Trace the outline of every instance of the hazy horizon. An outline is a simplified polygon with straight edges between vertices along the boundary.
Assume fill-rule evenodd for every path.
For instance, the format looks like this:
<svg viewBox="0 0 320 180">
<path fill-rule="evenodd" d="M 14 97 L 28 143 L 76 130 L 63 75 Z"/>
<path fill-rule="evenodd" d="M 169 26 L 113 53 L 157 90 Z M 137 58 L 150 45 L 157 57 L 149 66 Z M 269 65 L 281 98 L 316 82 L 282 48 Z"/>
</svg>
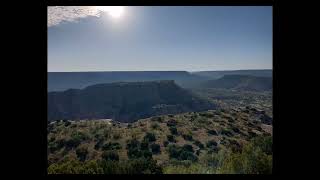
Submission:
<svg viewBox="0 0 320 180">
<path fill-rule="evenodd" d="M 85 72 L 108 71 L 185 71 L 189 72 L 206 71 L 250 70 L 265 69 L 272 69 L 272 6 L 205 6 L 155 7 L 151 6 L 147 7 L 134 6 L 124 7 L 124 11 L 121 17 L 112 16 L 106 12 L 98 11 L 93 7 L 59 6 L 57 7 L 48 7 L 48 72 Z"/>
<path fill-rule="evenodd" d="M 273 70 L 272 68 L 270 69 L 230 69 L 224 70 L 226 69 L 220 70 L 203 70 L 195 71 L 179 70 L 103 70 L 87 71 L 47 71 L 51 73 L 52 72 L 175 72 L 173 71 L 182 72 L 187 72 L 191 73 L 196 72 L 213 71 L 238 71 L 255 70 Z"/>
</svg>

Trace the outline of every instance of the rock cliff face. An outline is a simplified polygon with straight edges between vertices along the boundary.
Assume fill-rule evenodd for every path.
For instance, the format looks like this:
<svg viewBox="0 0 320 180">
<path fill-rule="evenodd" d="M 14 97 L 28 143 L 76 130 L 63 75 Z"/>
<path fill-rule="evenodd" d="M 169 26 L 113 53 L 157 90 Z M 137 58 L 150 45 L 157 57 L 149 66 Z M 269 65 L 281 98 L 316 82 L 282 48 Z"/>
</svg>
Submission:
<svg viewBox="0 0 320 180">
<path fill-rule="evenodd" d="M 147 81 L 170 80 L 174 80 L 179 86 L 184 87 L 188 87 L 197 86 L 199 82 L 203 81 L 208 80 L 208 78 L 192 74 L 185 71 L 116 71 L 114 72 L 48 72 L 48 92 L 57 91 L 64 91 L 72 88 L 75 89 L 81 89 L 91 85 L 98 84 L 118 82 L 128 82 Z"/>
<path fill-rule="evenodd" d="M 83 89 L 71 89 L 61 92 L 48 92 L 48 120 L 50 121 L 60 119 L 70 119 L 74 120 L 83 119 L 87 119 L 110 118 L 122 122 L 132 122 L 139 119 L 157 115 L 168 114 L 172 114 L 195 111 L 202 111 L 216 108 L 216 106 L 203 99 L 196 96 L 190 92 L 176 85 L 174 81 L 170 80 L 171 81 L 159 81 L 137 82 L 120 82 L 116 83 L 100 84 L 89 86 Z"/>
</svg>

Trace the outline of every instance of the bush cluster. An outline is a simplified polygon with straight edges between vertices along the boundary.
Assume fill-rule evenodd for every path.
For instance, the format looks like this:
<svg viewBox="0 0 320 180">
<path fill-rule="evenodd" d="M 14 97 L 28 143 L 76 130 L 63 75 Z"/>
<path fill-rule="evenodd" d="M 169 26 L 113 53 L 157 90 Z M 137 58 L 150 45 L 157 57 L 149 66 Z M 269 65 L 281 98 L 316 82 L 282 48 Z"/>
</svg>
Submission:
<svg viewBox="0 0 320 180">
<path fill-rule="evenodd" d="M 182 160 L 188 160 L 193 161 L 193 162 L 198 160 L 197 156 L 192 153 L 194 152 L 192 147 L 192 145 L 190 149 L 190 145 L 184 145 L 183 147 L 179 147 L 175 145 L 169 145 L 168 147 L 169 157 L 173 159 Z"/>
<path fill-rule="evenodd" d="M 137 159 L 139 158 L 152 159 L 152 153 L 149 151 L 148 144 L 146 146 L 146 142 L 145 140 L 142 144 L 144 144 L 142 147 L 141 144 L 137 139 L 132 139 L 132 140 L 128 142 L 127 147 L 127 154 L 130 159 Z"/>
<path fill-rule="evenodd" d="M 162 174 L 163 170 L 161 166 L 157 165 L 156 161 L 151 159 L 150 160 L 146 159 L 133 159 L 135 160 L 121 161 L 112 161 L 108 160 L 94 161 L 95 160 L 82 162 L 75 160 L 70 161 L 51 164 L 48 168 L 48 174 Z"/>
</svg>

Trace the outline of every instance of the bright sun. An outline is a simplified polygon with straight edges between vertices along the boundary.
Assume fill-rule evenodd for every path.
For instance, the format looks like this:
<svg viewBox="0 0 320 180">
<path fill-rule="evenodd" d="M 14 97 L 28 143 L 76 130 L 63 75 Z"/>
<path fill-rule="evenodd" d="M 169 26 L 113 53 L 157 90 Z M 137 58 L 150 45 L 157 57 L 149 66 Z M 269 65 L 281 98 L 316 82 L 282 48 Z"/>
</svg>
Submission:
<svg viewBox="0 0 320 180">
<path fill-rule="evenodd" d="M 114 18 L 118 18 L 122 16 L 124 12 L 124 7 L 122 6 L 96 6 L 96 8 L 97 10 L 107 12 L 110 16 Z"/>
</svg>

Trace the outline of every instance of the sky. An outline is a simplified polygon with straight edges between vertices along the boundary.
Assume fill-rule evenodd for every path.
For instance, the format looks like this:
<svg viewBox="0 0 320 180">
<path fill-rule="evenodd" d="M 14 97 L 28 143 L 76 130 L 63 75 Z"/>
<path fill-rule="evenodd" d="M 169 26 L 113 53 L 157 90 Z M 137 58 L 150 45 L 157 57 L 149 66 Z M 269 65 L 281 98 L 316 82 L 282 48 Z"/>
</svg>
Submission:
<svg viewBox="0 0 320 180">
<path fill-rule="evenodd" d="M 59 7 L 48 7 L 48 72 L 103 71 L 174 71 L 178 70 L 191 71 L 258 69 L 272 69 L 272 6 L 183 6 L 171 7 L 161 6 L 155 7 L 129 6 L 123 8 L 123 15 L 114 18 L 108 11 L 102 11 L 93 6 L 91 7 L 61 6 Z"/>
</svg>

